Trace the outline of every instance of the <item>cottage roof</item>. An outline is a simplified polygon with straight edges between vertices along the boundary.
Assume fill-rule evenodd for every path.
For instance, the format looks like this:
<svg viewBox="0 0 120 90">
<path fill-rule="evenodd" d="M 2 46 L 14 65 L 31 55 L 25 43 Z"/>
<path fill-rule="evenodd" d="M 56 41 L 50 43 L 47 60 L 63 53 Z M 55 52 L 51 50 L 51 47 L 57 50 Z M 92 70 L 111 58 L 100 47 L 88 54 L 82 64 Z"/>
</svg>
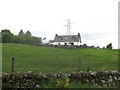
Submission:
<svg viewBox="0 0 120 90">
<path fill-rule="evenodd" d="M 79 32 L 78 35 L 57 35 L 57 33 L 54 39 L 54 42 L 72 42 L 70 43 L 75 42 L 81 42 L 81 38 Z"/>
</svg>

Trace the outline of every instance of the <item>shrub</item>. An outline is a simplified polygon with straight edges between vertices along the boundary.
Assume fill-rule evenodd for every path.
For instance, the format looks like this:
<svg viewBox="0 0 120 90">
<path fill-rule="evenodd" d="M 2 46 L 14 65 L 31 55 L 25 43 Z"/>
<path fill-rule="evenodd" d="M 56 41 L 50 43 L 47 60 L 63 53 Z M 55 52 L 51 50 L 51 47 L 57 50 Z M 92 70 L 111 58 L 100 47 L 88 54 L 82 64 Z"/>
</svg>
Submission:
<svg viewBox="0 0 120 90">
<path fill-rule="evenodd" d="M 87 68 L 87 72 L 89 72 L 91 70 L 89 65 Z"/>
</svg>

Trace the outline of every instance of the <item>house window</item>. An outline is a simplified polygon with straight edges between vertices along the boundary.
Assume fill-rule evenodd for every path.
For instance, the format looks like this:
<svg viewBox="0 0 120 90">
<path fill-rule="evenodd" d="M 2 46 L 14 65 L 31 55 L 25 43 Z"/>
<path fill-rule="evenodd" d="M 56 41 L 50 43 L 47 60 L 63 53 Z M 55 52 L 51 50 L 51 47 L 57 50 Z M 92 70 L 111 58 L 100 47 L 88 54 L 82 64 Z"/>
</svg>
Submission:
<svg viewBox="0 0 120 90">
<path fill-rule="evenodd" d="M 67 43 L 64 44 L 67 45 Z"/>
</svg>

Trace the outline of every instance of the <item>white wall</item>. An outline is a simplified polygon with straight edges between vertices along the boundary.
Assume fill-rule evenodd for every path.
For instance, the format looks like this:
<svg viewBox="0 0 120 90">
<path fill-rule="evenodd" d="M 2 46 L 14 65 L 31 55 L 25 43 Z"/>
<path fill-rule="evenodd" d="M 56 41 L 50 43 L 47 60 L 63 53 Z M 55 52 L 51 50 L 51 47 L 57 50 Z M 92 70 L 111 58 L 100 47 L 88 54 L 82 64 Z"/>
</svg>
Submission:
<svg viewBox="0 0 120 90">
<path fill-rule="evenodd" d="M 52 45 L 59 45 L 59 44 L 60 43 L 60 45 L 66 45 L 64 44 L 67 43 L 67 45 L 72 45 L 68 42 L 53 42 L 55 43 L 52 43 Z M 80 45 L 80 42 L 74 42 L 74 45 Z"/>
</svg>

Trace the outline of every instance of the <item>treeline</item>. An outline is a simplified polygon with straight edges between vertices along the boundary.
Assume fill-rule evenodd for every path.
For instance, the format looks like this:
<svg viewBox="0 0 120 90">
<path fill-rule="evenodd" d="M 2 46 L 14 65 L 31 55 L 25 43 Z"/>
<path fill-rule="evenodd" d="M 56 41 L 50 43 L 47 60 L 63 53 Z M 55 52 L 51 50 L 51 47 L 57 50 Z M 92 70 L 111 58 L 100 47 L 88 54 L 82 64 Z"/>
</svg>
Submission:
<svg viewBox="0 0 120 90">
<path fill-rule="evenodd" d="M 101 48 L 99 46 L 95 47 L 93 45 L 91 46 L 87 46 L 87 44 L 83 44 L 82 47 L 85 48 L 90 48 L 103 49 L 107 49 L 112 50 L 113 49 L 112 44 L 113 43 L 109 43 L 105 48 L 105 46 Z"/>
<path fill-rule="evenodd" d="M 2 37 L 2 43 L 17 43 L 24 44 L 37 45 L 41 45 L 41 38 L 40 37 L 30 36 L 32 35 L 30 31 L 27 31 L 25 34 L 22 29 L 20 31 L 18 35 L 15 35 L 10 32 L 10 30 L 4 29 L 5 30 L 1 30 L 0 34 L 2 35 L 1 39 Z"/>
</svg>

